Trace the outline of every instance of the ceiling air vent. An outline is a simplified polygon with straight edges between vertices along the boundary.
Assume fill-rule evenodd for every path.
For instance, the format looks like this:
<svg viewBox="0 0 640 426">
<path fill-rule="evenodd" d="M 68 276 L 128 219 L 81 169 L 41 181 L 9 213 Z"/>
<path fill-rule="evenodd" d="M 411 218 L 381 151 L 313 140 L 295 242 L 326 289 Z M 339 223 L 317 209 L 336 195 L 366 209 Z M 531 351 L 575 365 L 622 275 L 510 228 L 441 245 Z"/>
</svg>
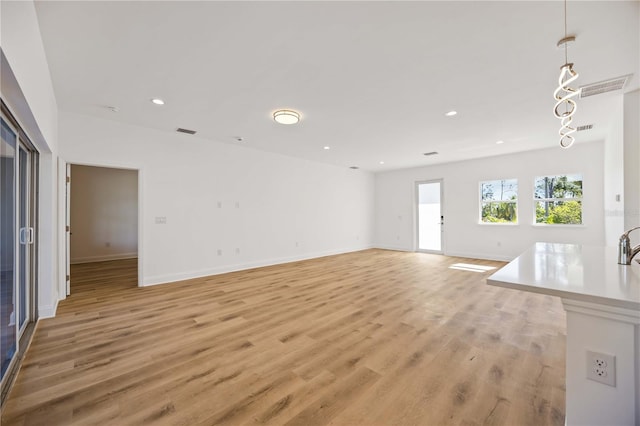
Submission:
<svg viewBox="0 0 640 426">
<path fill-rule="evenodd" d="M 176 131 L 178 132 L 192 135 L 196 133 L 196 131 L 194 130 L 187 129 L 181 128 L 177 128 Z"/>
<path fill-rule="evenodd" d="M 355 170 L 359 169 L 359 167 L 357 166 L 351 166 L 348 168 Z"/>
<path fill-rule="evenodd" d="M 626 83 L 632 74 L 624 76 L 603 81 L 583 86 L 580 89 L 580 98 L 583 98 L 604 93 L 620 90 L 624 87 Z"/>
<path fill-rule="evenodd" d="M 594 125 L 592 124 L 587 125 L 577 126 L 576 131 L 583 131 L 590 130 L 592 129 Z"/>
<path fill-rule="evenodd" d="M 431 156 L 436 155 L 439 153 L 434 151 L 432 152 L 427 152 L 422 155 L 428 156 Z"/>
</svg>

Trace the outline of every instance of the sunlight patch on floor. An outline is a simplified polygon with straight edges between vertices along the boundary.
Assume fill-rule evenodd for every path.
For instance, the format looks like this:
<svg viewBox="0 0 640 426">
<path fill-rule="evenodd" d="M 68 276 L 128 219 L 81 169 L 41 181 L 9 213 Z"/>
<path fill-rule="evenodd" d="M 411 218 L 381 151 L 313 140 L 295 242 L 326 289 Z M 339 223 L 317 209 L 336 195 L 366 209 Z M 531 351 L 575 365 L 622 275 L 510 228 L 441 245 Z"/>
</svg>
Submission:
<svg viewBox="0 0 640 426">
<path fill-rule="evenodd" d="M 449 269 L 464 270 L 464 271 L 477 272 L 481 273 L 496 269 L 496 267 L 490 266 L 481 265 L 464 263 L 457 263 L 450 266 L 449 265 Z"/>
</svg>

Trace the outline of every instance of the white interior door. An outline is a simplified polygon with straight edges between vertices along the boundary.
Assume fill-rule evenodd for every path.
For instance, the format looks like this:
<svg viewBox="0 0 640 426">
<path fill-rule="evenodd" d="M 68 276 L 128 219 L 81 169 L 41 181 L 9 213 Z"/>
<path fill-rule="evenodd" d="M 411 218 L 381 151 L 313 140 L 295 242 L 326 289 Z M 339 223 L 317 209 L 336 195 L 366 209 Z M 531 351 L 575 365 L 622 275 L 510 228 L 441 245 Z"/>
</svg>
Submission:
<svg viewBox="0 0 640 426">
<path fill-rule="evenodd" d="M 418 251 L 437 253 L 443 253 L 444 221 L 444 217 L 442 211 L 442 189 L 443 185 L 442 180 L 436 180 L 432 181 L 420 182 L 416 183 L 417 225 L 417 229 Z"/>
</svg>

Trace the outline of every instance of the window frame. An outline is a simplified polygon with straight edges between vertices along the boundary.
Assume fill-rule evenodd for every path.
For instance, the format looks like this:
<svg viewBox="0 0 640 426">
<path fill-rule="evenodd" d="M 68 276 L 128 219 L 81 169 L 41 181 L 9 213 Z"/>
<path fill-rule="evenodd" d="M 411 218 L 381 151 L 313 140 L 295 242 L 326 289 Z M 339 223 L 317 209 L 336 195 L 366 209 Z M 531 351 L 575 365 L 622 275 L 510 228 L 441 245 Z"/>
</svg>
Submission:
<svg viewBox="0 0 640 426">
<path fill-rule="evenodd" d="M 518 178 L 506 178 L 490 179 L 479 181 L 478 188 L 478 197 L 479 201 L 478 206 L 478 225 L 487 225 L 492 226 L 496 225 L 505 226 L 519 226 L 519 183 Z M 515 181 L 516 188 L 515 192 L 516 196 L 515 200 L 493 200 L 487 201 L 483 200 L 483 183 L 499 182 L 500 181 Z M 483 221 L 482 211 L 485 204 L 490 204 L 492 203 L 511 203 L 515 205 L 515 221 L 509 222 L 489 222 Z"/>
<path fill-rule="evenodd" d="M 577 172 L 573 173 L 547 174 L 533 177 L 533 225 L 536 226 L 569 227 L 585 227 L 584 208 L 584 174 L 581 172 Z M 537 222 L 537 215 L 536 213 L 538 202 L 549 202 L 553 203 L 562 202 L 567 202 L 569 201 L 575 201 L 579 202 L 580 208 L 580 216 L 581 220 L 580 223 L 557 223 Z M 579 176 L 580 178 L 582 195 L 581 197 L 566 197 L 536 198 L 536 184 L 539 179 L 550 178 L 556 178 L 562 176 Z"/>
</svg>

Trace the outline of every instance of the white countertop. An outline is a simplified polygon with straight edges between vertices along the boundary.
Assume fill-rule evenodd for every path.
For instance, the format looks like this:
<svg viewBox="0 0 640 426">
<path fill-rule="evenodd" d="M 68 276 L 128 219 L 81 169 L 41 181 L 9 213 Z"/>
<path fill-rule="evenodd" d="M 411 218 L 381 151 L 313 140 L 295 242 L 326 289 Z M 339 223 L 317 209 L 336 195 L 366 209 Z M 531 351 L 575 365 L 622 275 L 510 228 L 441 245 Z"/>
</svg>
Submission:
<svg viewBox="0 0 640 426">
<path fill-rule="evenodd" d="M 574 244 L 537 243 L 487 279 L 487 284 L 497 286 L 557 296 L 563 298 L 614 306 L 622 308 L 640 310 L 640 266 L 634 258 L 631 265 L 617 265 L 617 248 L 578 245 Z"/>
</svg>

